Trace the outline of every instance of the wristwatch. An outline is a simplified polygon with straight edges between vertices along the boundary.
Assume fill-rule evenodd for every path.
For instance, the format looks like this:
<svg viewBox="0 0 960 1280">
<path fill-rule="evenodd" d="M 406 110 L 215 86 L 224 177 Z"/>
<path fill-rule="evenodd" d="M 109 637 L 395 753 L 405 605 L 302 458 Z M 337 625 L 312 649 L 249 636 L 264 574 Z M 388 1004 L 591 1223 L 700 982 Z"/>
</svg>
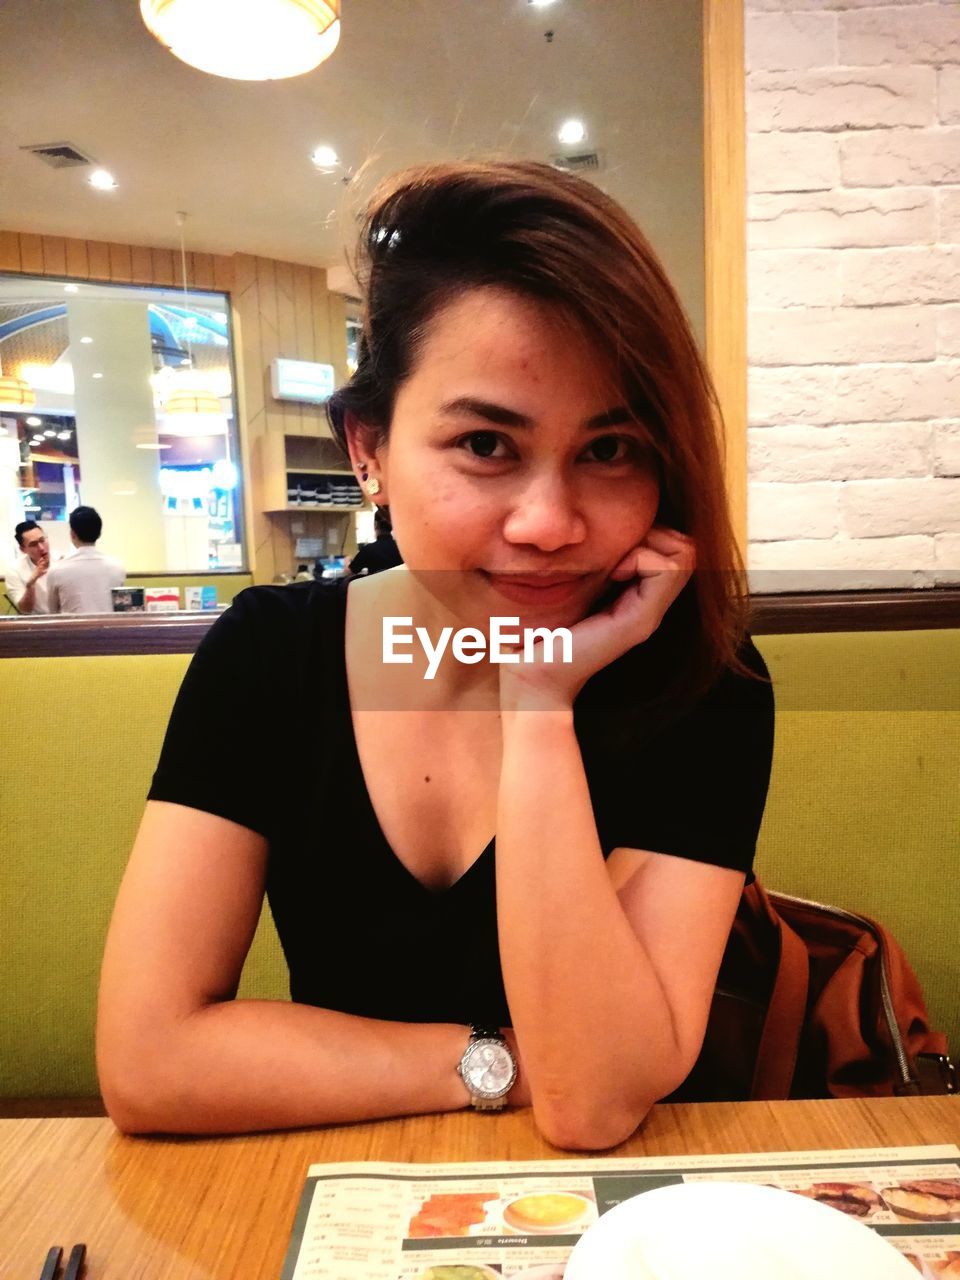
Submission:
<svg viewBox="0 0 960 1280">
<path fill-rule="evenodd" d="M 469 1093 L 474 1108 L 483 1111 L 503 1110 L 507 1103 L 507 1096 L 516 1079 L 517 1065 L 506 1041 L 498 1029 L 472 1024 L 470 1038 L 457 1069 Z"/>
</svg>

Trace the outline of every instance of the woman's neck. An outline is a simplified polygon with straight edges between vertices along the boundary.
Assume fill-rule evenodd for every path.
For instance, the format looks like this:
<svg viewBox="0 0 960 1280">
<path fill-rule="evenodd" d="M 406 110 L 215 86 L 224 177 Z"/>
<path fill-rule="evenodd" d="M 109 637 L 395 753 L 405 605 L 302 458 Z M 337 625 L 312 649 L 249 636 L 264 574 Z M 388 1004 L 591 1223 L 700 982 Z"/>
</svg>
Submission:
<svg viewBox="0 0 960 1280">
<path fill-rule="evenodd" d="M 424 645 L 416 632 L 418 628 L 428 636 L 430 645 L 437 646 L 446 627 L 455 633 L 467 624 L 433 595 L 404 565 L 352 581 L 348 589 L 348 609 L 356 605 L 355 619 L 360 625 L 351 627 L 351 634 L 362 648 L 363 668 L 368 676 L 376 670 L 386 703 L 410 708 L 491 710 L 499 707 L 499 668 L 486 659 L 471 665 L 454 659 L 449 642 L 430 679 L 424 677 L 429 665 Z M 411 642 L 396 645 L 396 653 L 412 654 L 413 664 L 384 662 L 384 622 L 386 618 L 412 619 L 396 626 L 397 633 L 413 637 Z"/>
</svg>

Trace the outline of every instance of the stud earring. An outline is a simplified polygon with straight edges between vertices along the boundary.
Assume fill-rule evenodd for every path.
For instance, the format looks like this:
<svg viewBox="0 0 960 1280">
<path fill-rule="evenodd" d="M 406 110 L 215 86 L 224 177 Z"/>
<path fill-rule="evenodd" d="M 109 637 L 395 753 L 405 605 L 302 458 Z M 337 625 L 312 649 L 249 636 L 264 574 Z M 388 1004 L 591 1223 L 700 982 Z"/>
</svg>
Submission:
<svg viewBox="0 0 960 1280">
<path fill-rule="evenodd" d="M 366 483 L 366 490 L 371 495 L 376 495 L 380 493 L 381 487 L 379 480 L 377 478 L 373 478 Z"/>
</svg>

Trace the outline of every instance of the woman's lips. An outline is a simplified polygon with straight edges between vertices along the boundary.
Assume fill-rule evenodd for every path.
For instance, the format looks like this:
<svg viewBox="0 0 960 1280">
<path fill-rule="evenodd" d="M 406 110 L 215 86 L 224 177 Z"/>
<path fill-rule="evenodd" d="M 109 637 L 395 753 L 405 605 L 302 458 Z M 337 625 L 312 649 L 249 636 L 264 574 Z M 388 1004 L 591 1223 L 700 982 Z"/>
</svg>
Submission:
<svg viewBox="0 0 960 1280">
<path fill-rule="evenodd" d="M 495 573 L 483 571 L 485 576 L 497 592 L 513 603 L 544 606 L 565 604 L 577 596 L 586 578 L 587 574 L 543 574 Z"/>
</svg>

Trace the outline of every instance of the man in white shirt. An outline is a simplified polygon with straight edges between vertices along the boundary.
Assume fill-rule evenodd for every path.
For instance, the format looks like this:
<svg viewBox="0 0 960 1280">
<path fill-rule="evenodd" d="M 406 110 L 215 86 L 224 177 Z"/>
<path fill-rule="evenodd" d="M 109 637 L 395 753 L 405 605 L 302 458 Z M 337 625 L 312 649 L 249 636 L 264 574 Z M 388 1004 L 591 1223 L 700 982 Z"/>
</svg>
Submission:
<svg viewBox="0 0 960 1280">
<path fill-rule="evenodd" d="M 102 532 L 102 519 L 93 507 L 79 506 L 70 514 L 69 521 L 72 540 L 76 549 L 72 554 L 55 565 L 48 573 L 48 600 L 50 612 L 81 614 L 113 612 L 111 588 L 123 586 L 125 579 L 125 569 L 120 561 L 107 556 L 96 548 L 96 544 Z"/>
<path fill-rule="evenodd" d="M 20 614 L 45 614 L 49 612 L 47 574 L 51 560 L 48 540 L 41 526 L 35 520 L 26 520 L 17 524 L 14 532 L 21 553 L 5 574 L 5 591 Z"/>
</svg>

